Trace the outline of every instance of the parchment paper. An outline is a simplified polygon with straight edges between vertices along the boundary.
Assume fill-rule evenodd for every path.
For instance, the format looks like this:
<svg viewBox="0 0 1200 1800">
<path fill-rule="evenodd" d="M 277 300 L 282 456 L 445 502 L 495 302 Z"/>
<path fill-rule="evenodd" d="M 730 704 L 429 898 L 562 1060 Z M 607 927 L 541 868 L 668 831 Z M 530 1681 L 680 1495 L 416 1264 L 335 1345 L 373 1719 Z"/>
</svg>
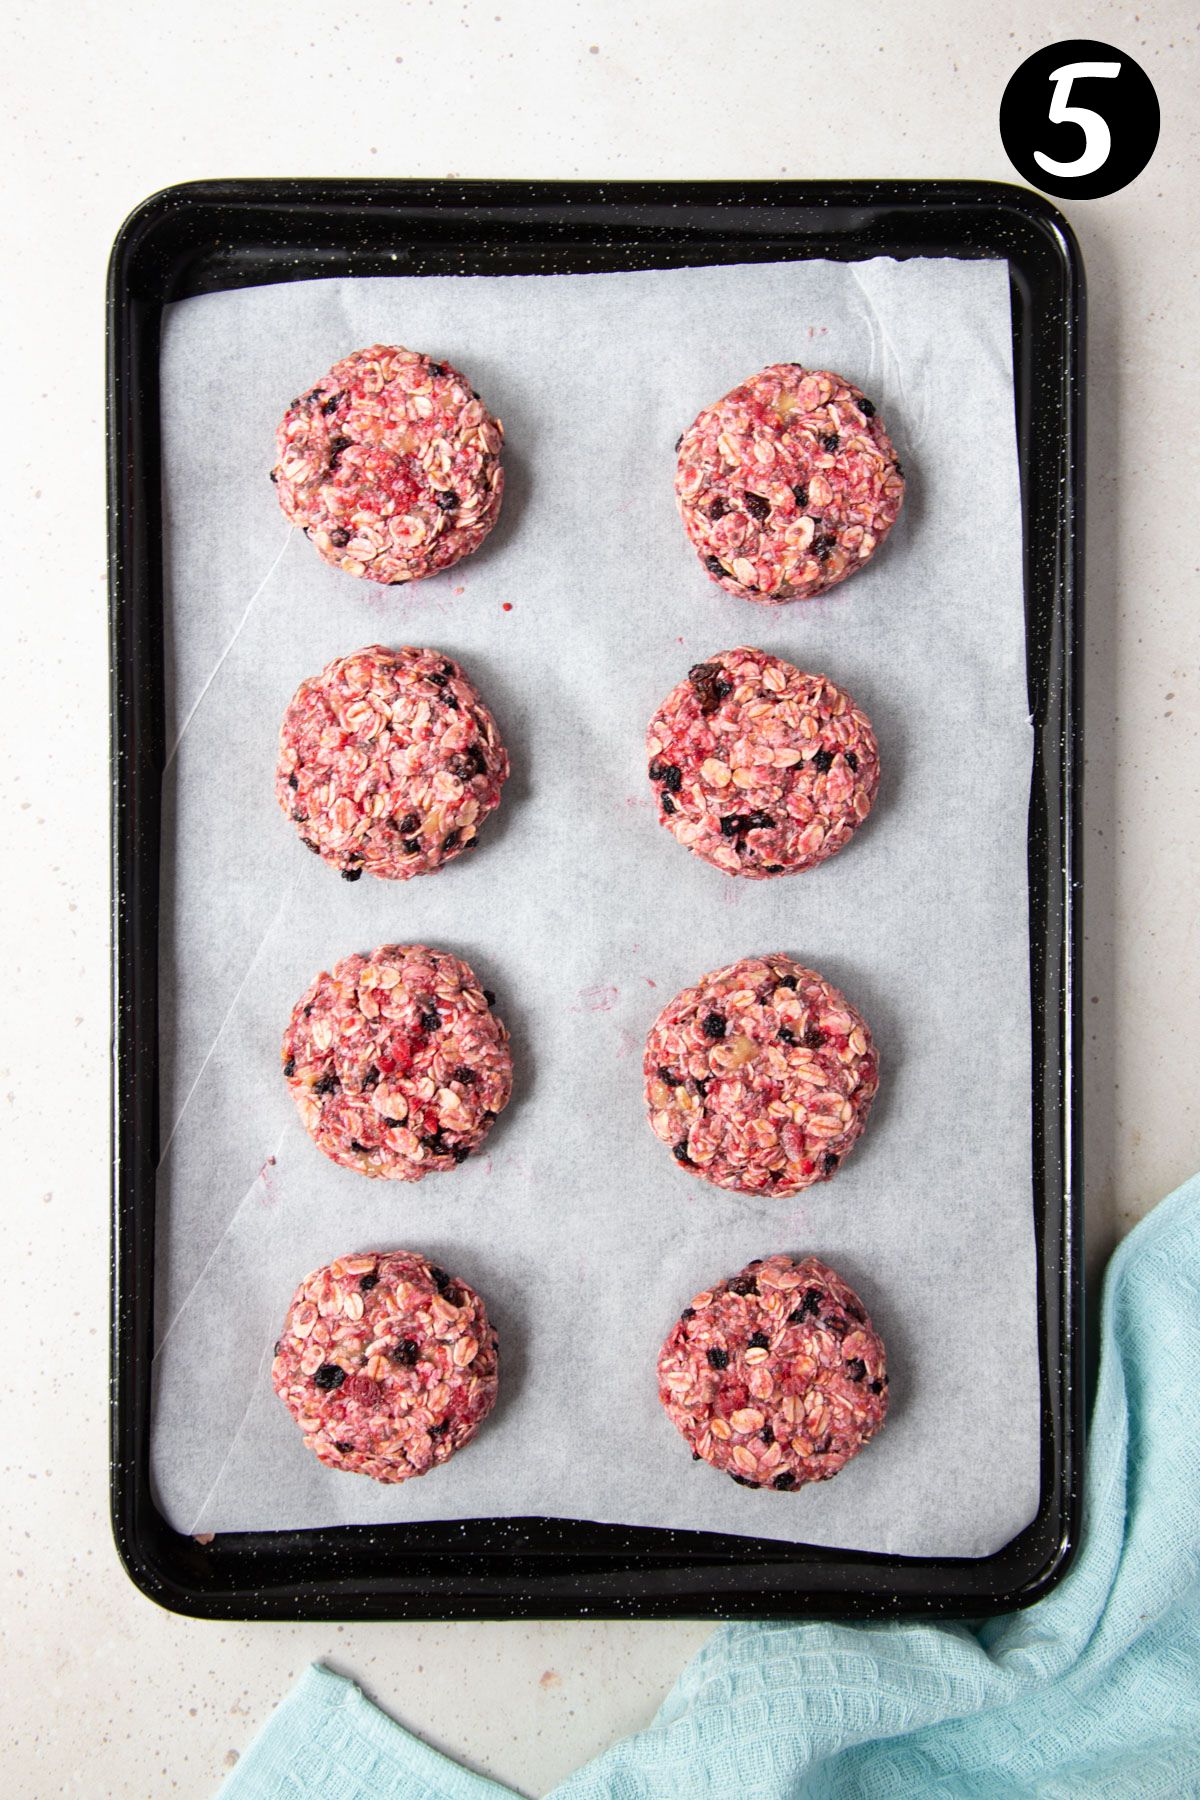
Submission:
<svg viewBox="0 0 1200 1800">
<path fill-rule="evenodd" d="M 185 1532 L 532 1514 L 754 1534 L 876 1551 L 971 1556 L 994 1552 L 1031 1520 L 1039 1497 L 1025 843 L 1032 747 L 1026 692 L 1007 270 L 1002 262 L 874 260 L 582 276 L 311 281 L 190 299 L 169 310 L 162 354 L 170 715 L 163 923 L 162 1146 L 153 1472 L 165 1514 Z M 725 1194 L 679 1171 L 644 1119 L 639 1061 L 648 1024 L 677 988 L 741 954 L 790 950 L 838 983 L 867 1014 L 882 1052 L 882 1088 L 864 1139 L 834 1180 L 784 1202 Z M 304 849 L 274 803 L 272 776 L 279 719 L 298 682 L 337 655 L 372 642 L 432 644 L 461 659 L 498 717 L 515 771 L 478 850 L 433 878 L 348 885 Z M 279 1041 L 292 1003 L 319 968 L 385 941 L 422 941 L 463 954 L 497 996 L 515 1043 L 516 1094 L 478 1159 L 413 1187 L 370 1181 L 328 1163 L 303 1134 L 279 1073 Z M 483 550 L 447 575 L 384 591 L 331 570 L 283 520 L 267 475 L 282 409 L 342 355 L 378 340 L 449 356 L 506 422 L 508 487 L 501 522 Z M 883 411 L 910 478 L 904 514 L 874 564 L 824 599 L 766 611 L 709 583 L 684 538 L 672 495 L 673 440 L 700 408 L 760 366 L 784 358 L 832 368 L 859 382 Z M 692 858 L 656 825 L 645 770 L 643 731 L 655 703 L 703 655 L 750 641 L 845 683 L 875 722 L 885 772 L 876 811 L 851 847 L 813 873 L 742 884 Z M 749 1491 L 693 1461 L 656 1401 L 656 1351 L 679 1309 L 704 1285 L 780 1248 L 821 1255 L 862 1294 L 890 1350 L 892 1411 L 885 1431 L 836 1481 L 795 1494 Z M 482 1291 L 501 1335 L 501 1401 L 475 1443 L 441 1471 L 397 1489 L 322 1469 L 269 1387 L 271 1347 L 298 1279 L 342 1251 L 419 1248 Z"/>
</svg>

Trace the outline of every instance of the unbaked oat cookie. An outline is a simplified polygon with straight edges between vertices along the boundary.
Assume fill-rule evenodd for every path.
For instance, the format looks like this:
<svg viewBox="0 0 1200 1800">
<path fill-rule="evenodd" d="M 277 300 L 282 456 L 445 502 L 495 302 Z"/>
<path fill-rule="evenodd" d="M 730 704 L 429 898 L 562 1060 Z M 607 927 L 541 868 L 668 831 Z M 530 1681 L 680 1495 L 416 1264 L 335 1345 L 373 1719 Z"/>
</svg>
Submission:
<svg viewBox="0 0 1200 1800">
<path fill-rule="evenodd" d="M 647 736 L 650 779 L 656 789 L 661 821 L 686 848 L 731 875 L 762 879 L 808 869 L 839 851 L 870 812 L 879 781 L 878 749 L 870 722 L 848 695 L 825 676 L 810 674 L 752 647 L 744 647 L 712 656 L 692 668 L 687 679 L 671 691 L 651 721 Z"/>
<path fill-rule="evenodd" d="M 367 1176 L 409 1181 L 456 1166 L 479 1146 L 510 1097 L 513 1071 L 507 1030 L 492 1009 L 494 996 L 481 988 L 468 965 L 450 954 L 417 945 L 385 945 L 370 955 L 352 954 L 317 976 L 293 1009 L 282 1043 L 283 1072 L 305 1128 L 321 1150 L 334 1161 Z"/>
<path fill-rule="evenodd" d="M 479 1295 L 414 1252 L 347 1255 L 309 1276 L 296 1291 L 274 1353 L 272 1385 L 302 1430 L 306 1446 L 327 1466 L 393 1484 L 425 1474 L 470 1442 L 495 1403 L 498 1383 L 496 1338 Z"/>
<path fill-rule="evenodd" d="M 300 686 L 287 709 L 280 736 L 275 789 L 280 806 L 296 826 L 302 841 L 353 882 L 364 872 L 399 881 L 434 870 L 474 845 L 479 825 L 498 804 L 510 764 L 493 718 L 459 664 L 434 649 L 406 647 L 395 651 L 376 644 L 340 658 Z"/>
<path fill-rule="evenodd" d="M 349 574 L 393 586 L 447 569 L 479 547 L 497 521 L 503 492 L 502 424 L 491 416 L 464 376 L 447 363 L 403 348 L 378 345 L 349 354 L 312 388 L 291 402 L 277 432 L 277 462 L 270 474 L 286 517 L 304 530 L 323 559 Z"/>
<path fill-rule="evenodd" d="M 904 477 L 887 432 L 871 401 L 838 375 L 783 362 L 767 367 L 703 411 L 680 439 L 675 486 L 684 527 L 711 577 L 730 592 L 760 603 L 772 604 L 819 595 L 864 565 L 891 530 L 904 498 Z"/>
<path fill-rule="evenodd" d="M 658 1362 L 659 1397 L 670 1418 L 698 1458 L 729 1475 L 742 1486 L 786 1490 L 833 1477 L 882 1428 L 888 1404 L 885 1350 L 859 1298 L 840 1276 L 816 1259 L 777 1255 L 751 1262 L 741 1273 L 695 1296 L 665 1341 Z"/>
<path fill-rule="evenodd" d="M 780 953 L 745 959 L 707 975 L 669 1002 L 650 1029 L 644 1059 L 645 1092 L 651 1126 L 682 1168 L 722 1188 L 784 1197 L 832 1176 L 861 1134 L 878 1085 L 877 1058 L 866 1022 L 839 991 L 814 972 Z"/>
</svg>

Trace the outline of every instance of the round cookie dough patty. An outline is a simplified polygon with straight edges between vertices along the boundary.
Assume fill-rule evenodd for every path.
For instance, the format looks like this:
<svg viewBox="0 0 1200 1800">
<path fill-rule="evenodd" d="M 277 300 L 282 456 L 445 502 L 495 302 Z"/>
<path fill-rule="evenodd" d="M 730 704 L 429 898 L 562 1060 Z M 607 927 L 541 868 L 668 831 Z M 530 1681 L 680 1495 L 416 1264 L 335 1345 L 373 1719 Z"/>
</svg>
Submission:
<svg viewBox="0 0 1200 1800">
<path fill-rule="evenodd" d="M 819 976 L 782 953 L 748 958 L 711 973 L 676 996 L 660 1013 L 649 1033 L 643 1065 L 649 1118 L 655 1134 L 671 1147 L 679 1166 L 721 1187 L 749 1193 L 786 1196 L 832 1176 L 862 1132 L 878 1085 L 877 1059 L 867 1023 L 842 994 Z"/>
<path fill-rule="evenodd" d="M 496 1340 L 482 1301 L 470 1288 L 412 1252 L 344 1256 L 309 1276 L 296 1291 L 274 1352 L 272 1385 L 304 1433 L 304 1442 L 325 1465 L 392 1484 L 427 1473 L 470 1441 L 494 1405 L 498 1386 Z"/>
<path fill-rule="evenodd" d="M 807 869 L 839 851 L 870 812 L 879 781 L 878 747 L 868 718 L 835 683 L 754 648 L 742 647 L 698 663 L 662 703 L 648 728 L 649 777 L 656 787 L 661 822 L 691 851 L 728 873 L 757 880 Z"/>
<path fill-rule="evenodd" d="M 338 1164 L 368 1176 L 411 1182 L 460 1163 L 482 1142 L 511 1094 L 512 1066 L 507 1029 L 491 1009 L 495 997 L 481 989 L 470 966 L 450 954 L 417 945 L 389 945 L 368 955 L 351 954 L 317 977 L 293 1009 L 282 1043 L 283 1072 L 305 1127 L 319 1148 Z"/>
<path fill-rule="evenodd" d="M 459 665 L 436 650 L 407 647 L 393 651 L 377 644 L 337 659 L 301 685 L 287 708 L 280 736 L 275 788 L 279 804 L 295 824 L 303 842 L 353 882 L 363 873 L 400 880 L 435 870 L 475 843 L 479 825 L 498 804 L 510 764 L 494 720 Z"/>
<path fill-rule="evenodd" d="M 831 1478 L 875 1435 L 885 1420 L 888 1398 L 885 1350 L 859 1299 L 837 1274 L 816 1259 L 778 1255 L 752 1262 L 739 1274 L 694 1297 L 662 1346 L 658 1364 L 659 1394 L 663 1407 L 696 1456 L 732 1476 L 740 1485 L 784 1490 Z"/>
<path fill-rule="evenodd" d="M 277 431 L 277 462 L 271 474 L 285 516 L 304 530 L 323 559 L 347 573 L 386 585 L 416 580 L 452 566 L 480 546 L 498 518 L 503 488 L 501 453 L 503 430 L 456 368 L 405 348 L 376 345 L 341 359 L 317 385 L 291 403 Z"/>
<path fill-rule="evenodd" d="M 703 411 L 680 439 L 675 486 L 684 527 L 712 578 L 733 594 L 767 604 L 814 597 L 865 565 L 892 527 L 903 501 L 904 479 L 888 434 L 872 403 L 838 375 L 783 362 L 768 367 Z"/>
</svg>

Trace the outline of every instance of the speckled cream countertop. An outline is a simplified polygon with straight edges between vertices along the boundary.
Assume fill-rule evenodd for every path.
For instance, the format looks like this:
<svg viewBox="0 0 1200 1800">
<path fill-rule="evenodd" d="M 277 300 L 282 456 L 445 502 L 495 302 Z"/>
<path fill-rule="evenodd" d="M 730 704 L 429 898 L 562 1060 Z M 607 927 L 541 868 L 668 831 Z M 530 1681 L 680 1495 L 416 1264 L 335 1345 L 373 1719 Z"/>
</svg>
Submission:
<svg viewBox="0 0 1200 1800">
<path fill-rule="evenodd" d="M 5 487 L 11 538 L 2 622 L 5 1020 L 0 1062 L 1 1148 L 11 1258 L 5 1343 L 8 1417 L 2 1472 L 5 1790 L 12 1796 L 209 1794 L 300 1670 L 315 1657 L 357 1677 L 376 1700 L 425 1738 L 533 1796 L 649 1716 L 710 1627 L 692 1624 L 225 1625 L 173 1618 L 137 1593 L 115 1560 L 107 1520 L 108 1057 L 107 672 L 103 489 L 103 273 L 123 215 L 151 190 L 192 177 L 289 175 L 732 178 L 1011 177 L 995 121 L 1005 79 L 1031 49 L 1083 29 L 1137 56 L 1157 86 L 1164 122 L 1155 160 L 1124 193 L 1069 209 L 1088 263 L 1091 323 L 1087 728 L 1087 1208 L 1090 1269 L 1145 1209 L 1200 1164 L 1196 794 L 1200 769 L 1200 623 L 1193 538 L 1197 215 L 1194 12 L 1178 0 L 1137 11 L 1100 1 L 1083 21 L 1023 1 L 970 14 L 946 0 L 915 9 L 855 1 L 823 11 L 781 0 L 741 8 L 726 0 L 404 0 L 374 9 L 224 0 L 174 15 L 148 4 L 38 6 L 21 0 L 7 15 L 8 93 L 4 122 Z"/>
</svg>

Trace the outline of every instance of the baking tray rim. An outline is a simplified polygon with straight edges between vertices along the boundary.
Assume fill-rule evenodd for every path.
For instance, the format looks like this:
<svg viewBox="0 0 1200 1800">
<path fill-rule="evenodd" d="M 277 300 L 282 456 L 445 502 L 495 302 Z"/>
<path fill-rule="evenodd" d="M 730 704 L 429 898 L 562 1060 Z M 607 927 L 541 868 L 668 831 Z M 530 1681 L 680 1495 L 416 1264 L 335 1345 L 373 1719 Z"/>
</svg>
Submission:
<svg viewBox="0 0 1200 1800">
<path fill-rule="evenodd" d="M 1078 245 L 1064 218 L 1035 192 L 990 182 L 536 182 L 304 180 L 194 181 L 157 191 L 130 213 L 114 242 L 106 291 L 113 891 L 112 1284 L 110 1410 L 112 1526 L 120 1560 L 139 1589 L 172 1611 L 203 1617 L 481 1617 L 982 1616 L 1034 1603 L 1064 1575 L 1078 1543 L 1083 1432 L 1079 1038 L 1081 701 L 1077 634 L 1082 585 L 1084 276 Z M 611 261 L 586 261 L 585 267 L 659 267 L 797 256 L 952 255 L 1006 257 L 1015 293 L 1041 252 L 1058 304 L 1013 327 L 1025 542 L 1027 636 L 1046 630 L 1029 670 L 1037 739 L 1030 801 L 1032 1066 L 1043 1483 L 1037 1518 L 1004 1549 L 980 1559 L 903 1557 L 737 1537 L 538 1518 L 223 1534 L 206 1546 L 173 1530 L 155 1506 L 149 1478 L 150 1360 L 153 1311 L 155 1079 L 141 1077 L 146 1029 L 155 1039 L 157 999 L 158 764 L 161 773 L 161 678 L 155 690 L 153 598 L 161 625 L 161 519 L 157 481 L 157 352 L 160 309 L 177 293 L 343 273 L 405 273 L 379 232 L 415 223 L 456 226 L 477 252 L 482 228 L 529 226 L 536 239 L 500 242 L 502 260 L 534 246 L 578 270 L 576 254 L 603 221 Z M 235 221 L 261 223 L 309 227 L 307 240 L 270 246 L 279 259 L 257 278 L 238 262 Z M 899 222 L 928 224 L 937 214 L 962 230 L 959 248 L 897 247 Z M 1033 458 L 1038 394 L 1060 421 L 1048 475 Z M 1033 888 L 1038 799 L 1053 796 L 1059 813 L 1041 820 L 1056 849 Z M 1055 1192 L 1045 1192 L 1037 1160 L 1054 1134 Z M 209 286 L 190 285 L 204 258 L 219 271 Z M 171 237 L 203 225 L 188 257 Z M 462 242 L 448 235 L 424 254 L 452 255 Z M 1053 913 L 1054 933 L 1037 934 L 1043 903 Z M 1047 1237 L 1057 1232 L 1054 1270 L 1047 1267 Z M 315 245 L 319 220 L 336 241 Z M 497 1542 L 467 1547 L 481 1528 Z M 155 467 L 145 462 L 149 423 Z M 582 1532 L 589 1547 L 563 1548 Z M 1036 454 L 1052 455 L 1044 433 Z"/>
</svg>

